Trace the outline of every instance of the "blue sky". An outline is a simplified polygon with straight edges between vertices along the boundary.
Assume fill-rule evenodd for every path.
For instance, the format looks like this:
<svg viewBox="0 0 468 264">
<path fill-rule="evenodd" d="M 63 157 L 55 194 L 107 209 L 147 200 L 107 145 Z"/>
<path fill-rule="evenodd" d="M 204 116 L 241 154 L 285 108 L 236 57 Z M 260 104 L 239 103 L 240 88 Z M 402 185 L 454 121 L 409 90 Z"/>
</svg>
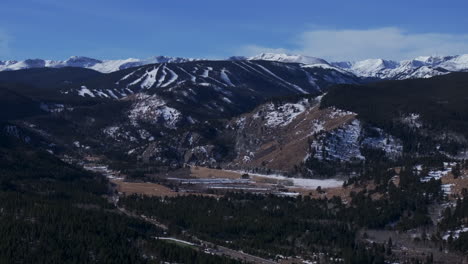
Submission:
<svg viewBox="0 0 468 264">
<path fill-rule="evenodd" d="M 234 1 L 210 0 L 175 0 L 169 1 L 143 0 L 0 0 L 0 60 L 33 58 L 64 59 L 74 55 L 79 55 L 105 59 L 112 59 L 133 57 L 140 58 L 158 55 L 189 57 L 222 58 L 234 55 L 251 55 L 261 52 L 275 52 L 298 53 L 332 60 L 357 59 L 381 57 L 391 59 L 405 59 L 421 55 L 442 55 L 468 53 L 468 1 L 398 0 L 389 1 L 315 0 L 238 0 Z"/>
</svg>

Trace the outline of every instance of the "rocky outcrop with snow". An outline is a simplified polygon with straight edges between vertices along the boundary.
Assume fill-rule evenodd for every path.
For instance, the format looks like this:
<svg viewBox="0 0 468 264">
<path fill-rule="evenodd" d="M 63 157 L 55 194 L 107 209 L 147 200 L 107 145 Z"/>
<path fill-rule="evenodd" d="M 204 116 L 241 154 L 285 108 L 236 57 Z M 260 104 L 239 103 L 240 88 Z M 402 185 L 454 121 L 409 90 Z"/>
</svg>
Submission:
<svg viewBox="0 0 468 264">
<path fill-rule="evenodd" d="M 313 157 L 322 160 L 329 160 L 348 161 L 361 160 L 365 159 L 360 150 L 360 138 L 362 130 L 361 124 L 359 120 L 353 120 L 353 121 L 327 134 L 323 134 L 313 141 L 312 140 L 311 148 L 313 151 Z"/>
<path fill-rule="evenodd" d="M 177 123 L 181 117 L 181 113 L 176 109 L 169 107 L 164 100 L 155 95 L 152 96 L 141 93 L 134 98 L 136 99 L 129 113 L 129 117 L 133 125 L 137 125 L 139 121 L 140 122 L 146 122 L 150 124 L 160 124 L 168 128 L 174 129 Z"/>
</svg>

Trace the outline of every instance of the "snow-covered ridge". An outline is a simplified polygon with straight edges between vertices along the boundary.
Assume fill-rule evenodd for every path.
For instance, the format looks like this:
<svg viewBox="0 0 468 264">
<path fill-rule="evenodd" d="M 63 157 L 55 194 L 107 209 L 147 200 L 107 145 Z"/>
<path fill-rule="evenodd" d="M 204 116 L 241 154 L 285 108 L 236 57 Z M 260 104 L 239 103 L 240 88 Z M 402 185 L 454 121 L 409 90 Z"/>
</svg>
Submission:
<svg viewBox="0 0 468 264">
<path fill-rule="evenodd" d="M 398 61 L 379 59 L 368 59 L 354 62 L 348 61 L 335 62 L 329 63 L 323 59 L 301 55 L 278 54 L 272 53 L 264 53 L 245 59 L 250 60 L 262 60 L 283 62 L 290 63 L 299 63 L 304 65 L 304 67 L 316 67 L 333 69 L 354 74 L 359 77 L 367 78 L 390 79 L 397 79 L 395 80 L 418 78 L 428 78 L 453 72 L 464 71 L 468 71 L 468 54 L 453 56 L 420 56 L 411 60 Z"/>
<path fill-rule="evenodd" d="M 411 60 L 397 61 L 378 59 L 371 59 L 353 62 L 343 61 L 345 62 L 335 62 L 331 63 L 333 66 L 338 67 L 353 73 L 360 77 L 368 77 L 384 79 L 400 79 L 423 78 L 429 78 L 435 76 L 446 74 L 450 72 L 464 71 L 468 71 L 468 54 L 452 56 L 421 56 Z"/>
<path fill-rule="evenodd" d="M 147 65 L 113 73 L 113 75 L 97 77 L 105 79 L 106 87 L 97 84 L 96 80 L 75 85 L 73 83 L 71 88 L 67 87 L 60 91 L 63 94 L 77 94 L 83 97 L 88 97 L 116 99 L 144 91 L 149 93 L 165 91 L 177 93 L 179 102 L 205 102 L 205 106 L 211 111 L 215 109 L 222 111 L 220 107 L 226 104 L 234 105 L 245 103 L 236 100 L 235 94 L 246 98 L 242 91 L 248 87 L 247 93 L 256 93 L 255 89 L 269 88 L 256 95 L 265 97 L 282 95 L 305 94 L 319 92 L 336 83 L 359 83 L 359 79 L 355 75 L 324 64 L 316 64 L 318 67 L 301 64 L 292 64 L 264 61 L 245 61 L 198 61 L 187 63 L 162 63 Z M 210 102 L 206 96 L 201 96 L 208 90 L 215 92 L 208 97 L 215 100 Z M 85 86 L 90 91 L 85 91 L 81 86 Z M 256 100 L 254 96 L 250 100 Z M 217 101 L 217 105 L 212 104 Z"/>
<path fill-rule="evenodd" d="M 369 59 L 353 62 L 349 61 L 333 62 L 330 63 L 323 59 L 309 56 L 271 53 L 264 53 L 250 57 L 245 57 L 239 56 L 226 59 L 228 61 L 251 61 L 258 60 L 273 61 L 287 63 L 299 63 L 306 67 L 313 67 L 318 68 L 331 69 L 355 75 L 359 77 L 369 78 L 390 79 L 396 79 L 427 78 L 452 72 L 463 71 L 468 71 L 468 54 L 452 56 L 420 56 L 410 60 L 398 61 L 379 59 Z M 107 73 L 113 72 L 124 69 L 158 63 L 180 63 L 194 61 L 201 61 L 205 59 L 199 59 L 159 56 L 152 57 L 145 59 L 137 59 L 133 58 L 114 60 L 101 60 L 79 56 L 73 56 L 66 60 L 55 60 L 29 59 L 21 61 L 10 60 L 4 61 L 0 61 L 0 71 L 17 70 L 24 69 L 49 67 L 53 68 L 68 67 L 78 67 L 92 69 L 100 72 Z"/>
<path fill-rule="evenodd" d="M 192 61 L 199 61 L 205 59 L 199 59 L 175 57 L 156 56 L 145 59 L 139 59 L 133 58 L 113 60 L 102 60 L 81 56 L 73 56 L 66 60 L 56 60 L 30 59 L 19 61 L 14 60 L 0 61 L 0 71 L 15 70 L 49 67 L 53 68 L 68 67 L 79 67 L 92 69 L 104 73 L 108 73 L 128 68 L 158 63 L 180 63 Z M 316 64 L 329 65 L 329 63 L 322 59 L 308 56 L 298 55 L 294 55 L 267 53 L 264 53 L 259 55 L 248 58 L 246 57 L 231 57 L 226 60 L 264 60 L 291 63 L 299 63 L 311 65 Z"/>
<path fill-rule="evenodd" d="M 58 60 L 29 59 L 21 61 L 10 60 L 6 61 L 0 61 L 0 71 L 19 70 L 23 69 L 48 67 L 52 68 L 71 67 L 76 67 L 92 69 L 100 72 L 107 73 L 134 67 L 157 63 L 179 63 L 199 60 L 201 59 L 184 58 L 176 57 L 156 56 L 145 59 L 138 59 L 132 58 L 116 60 L 101 60 L 80 56 L 73 56 L 64 61 Z"/>
<path fill-rule="evenodd" d="M 309 56 L 299 55 L 282 54 L 270 53 L 263 53 L 258 55 L 248 58 L 248 60 L 261 60 L 274 61 L 290 63 L 294 63 L 311 64 L 309 65 L 316 64 L 329 64 L 326 60 L 319 58 Z"/>
</svg>

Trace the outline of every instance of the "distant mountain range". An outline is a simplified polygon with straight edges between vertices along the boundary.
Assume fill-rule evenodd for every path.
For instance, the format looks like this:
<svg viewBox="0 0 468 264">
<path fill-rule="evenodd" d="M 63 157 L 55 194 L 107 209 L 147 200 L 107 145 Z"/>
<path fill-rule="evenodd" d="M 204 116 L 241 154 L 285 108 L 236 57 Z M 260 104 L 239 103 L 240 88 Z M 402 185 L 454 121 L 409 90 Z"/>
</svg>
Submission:
<svg viewBox="0 0 468 264">
<path fill-rule="evenodd" d="M 308 56 L 282 54 L 265 53 L 249 58 L 246 58 L 250 60 L 263 60 L 284 62 L 305 64 L 314 67 L 325 67 L 350 72 L 361 78 L 384 79 L 398 80 L 420 78 L 428 78 L 453 72 L 468 71 L 468 54 L 452 56 L 421 56 L 411 60 L 396 61 L 380 59 L 370 59 L 352 62 L 350 61 L 332 62 L 330 63 L 322 59 Z"/>
<path fill-rule="evenodd" d="M 57 60 L 29 59 L 22 61 L 9 60 L 7 61 L 0 61 L 0 71 L 17 70 L 35 68 L 42 68 L 47 67 L 51 68 L 74 67 L 86 68 L 95 70 L 104 73 L 108 73 L 133 67 L 158 63 L 176 63 L 192 61 L 196 59 L 160 56 L 151 57 L 146 59 L 137 59 L 133 58 L 118 60 L 101 60 L 80 56 L 73 56 L 68 59 L 63 61 Z"/>
<path fill-rule="evenodd" d="M 331 64 L 335 66 L 351 72 L 361 77 L 370 77 L 382 79 L 395 79 L 399 80 L 403 79 L 422 78 L 427 78 L 452 72 L 467 71 L 468 69 L 468 54 L 452 56 L 428 56 L 418 57 L 412 60 L 396 61 L 377 59 L 371 59 L 354 62 L 336 62 Z"/>
<path fill-rule="evenodd" d="M 274 61 L 288 63 L 300 63 L 309 67 L 331 69 L 342 72 L 345 71 L 362 78 L 381 79 L 392 79 L 397 80 L 419 78 L 426 78 L 446 74 L 450 72 L 468 71 L 468 54 L 451 56 L 423 56 L 410 60 L 398 61 L 379 59 L 370 59 L 359 61 L 354 61 L 328 62 L 324 59 L 301 55 L 295 55 L 268 53 L 263 53 L 256 56 L 250 57 L 237 56 L 226 59 L 228 61 L 259 60 Z M 129 68 L 146 65 L 160 63 L 178 63 L 194 61 L 201 61 L 205 59 L 158 56 L 142 59 L 101 60 L 86 57 L 75 56 L 63 61 L 36 59 L 29 59 L 22 61 L 0 61 L 0 71 L 5 71 L 47 67 L 51 68 L 72 67 L 86 68 L 98 71 L 104 73 L 109 73 Z"/>
</svg>

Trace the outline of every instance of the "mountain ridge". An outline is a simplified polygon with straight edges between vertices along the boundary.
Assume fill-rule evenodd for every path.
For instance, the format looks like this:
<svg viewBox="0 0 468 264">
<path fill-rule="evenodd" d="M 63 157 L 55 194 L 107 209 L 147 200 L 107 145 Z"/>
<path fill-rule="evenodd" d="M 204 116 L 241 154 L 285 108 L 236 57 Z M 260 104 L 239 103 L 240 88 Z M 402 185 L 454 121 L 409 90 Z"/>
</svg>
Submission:
<svg viewBox="0 0 468 264">
<path fill-rule="evenodd" d="M 297 55 L 278 53 L 261 53 L 261 54 L 249 57 L 241 56 L 233 56 L 226 59 L 219 59 L 214 61 L 253 61 L 257 60 L 272 61 L 287 63 L 299 63 L 310 67 L 329 68 L 349 72 L 361 78 L 402 80 L 403 79 L 426 78 L 445 74 L 451 72 L 468 71 L 468 54 L 445 56 L 420 56 L 413 59 L 399 61 L 382 59 L 380 58 L 355 61 L 345 61 L 329 62 L 323 59 L 315 57 L 303 55 Z M 200 59 L 176 57 L 159 56 L 155 56 L 144 59 L 138 59 L 134 58 L 111 60 L 102 60 L 81 56 L 73 56 L 64 61 L 56 60 L 30 59 L 20 61 L 12 60 L 0 61 L 0 71 L 7 71 L 34 68 L 45 68 L 78 67 L 92 69 L 104 73 L 110 73 L 125 69 L 159 63 L 179 63 L 197 61 L 209 61 L 206 59 Z"/>
<path fill-rule="evenodd" d="M 83 56 L 72 56 L 65 60 L 55 60 L 33 59 L 28 59 L 20 61 L 12 60 L 0 61 L 0 71 L 6 71 L 27 69 L 34 68 L 51 68 L 74 67 L 86 68 L 95 70 L 104 73 L 109 73 L 133 67 L 142 66 L 157 63 L 176 63 L 200 60 L 200 59 L 160 56 L 155 56 L 144 59 L 138 59 L 134 58 L 111 60 L 101 60 Z"/>
<path fill-rule="evenodd" d="M 419 78 L 429 78 L 435 76 L 442 75 L 449 72 L 468 71 L 468 54 L 461 54 L 463 55 L 447 56 L 420 56 L 413 59 L 400 61 L 377 59 L 370 59 L 353 62 L 346 61 L 344 62 L 333 62 L 331 64 L 349 71 L 361 77 L 365 77 L 385 79 L 393 79 L 397 80 Z"/>
</svg>

